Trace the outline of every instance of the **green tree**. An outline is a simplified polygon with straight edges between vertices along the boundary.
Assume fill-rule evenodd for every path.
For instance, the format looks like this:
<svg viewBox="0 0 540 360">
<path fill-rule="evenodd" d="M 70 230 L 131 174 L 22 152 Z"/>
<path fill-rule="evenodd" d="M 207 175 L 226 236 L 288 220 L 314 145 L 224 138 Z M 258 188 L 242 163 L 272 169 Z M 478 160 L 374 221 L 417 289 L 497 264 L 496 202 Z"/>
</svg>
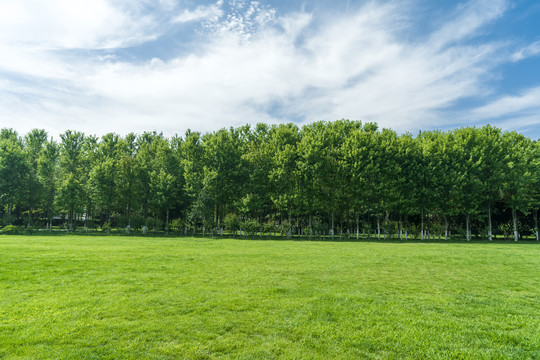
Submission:
<svg viewBox="0 0 540 360">
<path fill-rule="evenodd" d="M 25 181 L 24 199 L 28 210 L 29 225 L 33 225 L 33 216 L 36 209 L 40 207 L 44 199 L 44 189 L 42 184 L 38 175 L 38 161 L 45 146 L 48 137 L 46 131 L 34 129 L 30 133 L 26 134 L 23 141 L 24 147 L 24 152 L 28 166 L 28 170 Z"/>
<path fill-rule="evenodd" d="M 291 224 L 291 218 L 295 212 L 298 190 L 298 176 L 297 163 L 298 159 L 297 146 L 300 138 L 298 126 L 292 124 L 282 124 L 277 126 L 270 139 L 269 146 L 273 154 L 272 161 L 272 169 L 269 176 L 269 180 L 274 191 L 271 196 L 275 208 L 280 219 L 287 217 Z"/>
<path fill-rule="evenodd" d="M 60 135 L 61 143 L 59 160 L 60 170 L 60 177 L 57 200 L 57 204 L 60 209 L 66 212 L 68 224 L 70 230 L 74 230 L 74 225 L 75 215 L 83 213 L 85 206 L 85 173 L 89 172 L 85 160 L 85 153 L 86 147 L 84 134 L 80 132 L 74 132 L 69 130 Z"/>
<path fill-rule="evenodd" d="M 117 206 L 118 192 L 117 182 L 118 176 L 119 142 L 119 137 L 115 134 L 110 133 L 103 136 L 100 142 L 96 147 L 96 151 L 93 157 L 91 167 L 89 178 L 89 183 L 90 193 L 93 198 L 93 203 L 95 203 L 100 212 L 104 213 L 106 221 L 111 222 L 111 218 L 114 210 Z"/>
<path fill-rule="evenodd" d="M 47 229 L 52 230 L 52 222 L 55 209 L 54 207 L 58 184 L 58 167 L 59 147 L 57 143 L 51 140 L 46 142 L 42 151 L 37 161 L 38 165 L 38 176 L 42 187 L 44 200 L 43 204 L 46 217 L 48 220 Z"/>
<path fill-rule="evenodd" d="M 16 206 L 22 204 L 25 186 L 26 175 L 29 170 L 27 159 L 23 151 L 22 143 L 18 137 L 17 133 L 9 129 L 2 129 L 0 136 L 0 201 L 5 210 L 7 223 L 12 225 L 13 219 L 13 213 Z"/>
<path fill-rule="evenodd" d="M 133 211 L 137 205 L 137 183 L 137 163 L 136 159 L 138 148 L 136 141 L 136 135 L 131 133 L 120 139 L 117 146 L 117 154 L 118 158 L 117 163 L 117 176 L 116 180 L 117 188 L 117 195 L 118 207 L 122 213 L 126 218 L 126 223 L 122 225 L 128 226 L 128 232 L 131 227 L 131 222 Z"/>
<path fill-rule="evenodd" d="M 156 144 L 154 165 L 150 175 L 151 204 L 157 213 L 164 213 L 165 217 L 165 225 L 168 229 L 170 209 L 179 203 L 181 196 L 180 192 L 182 187 L 182 175 L 180 169 L 180 162 L 167 141 L 158 141 Z"/>
<path fill-rule="evenodd" d="M 538 171 L 535 166 L 537 163 L 534 158 L 535 152 L 535 147 L 533 142 L 528 138 L 515 132 L 511 132 L 503 134 L 503 143 L 506 150 L 505 163 L 505 180 L 503 186 L 503 199 L 509 209 L 511 209 L 514 234 L 514 240 L 518 241 L 520 236 L 518 230 L 518 216 L 517 212 L 527 213 L 533 207 L 534 199 L 534 188 L 536 172 Z"/>
</svg>

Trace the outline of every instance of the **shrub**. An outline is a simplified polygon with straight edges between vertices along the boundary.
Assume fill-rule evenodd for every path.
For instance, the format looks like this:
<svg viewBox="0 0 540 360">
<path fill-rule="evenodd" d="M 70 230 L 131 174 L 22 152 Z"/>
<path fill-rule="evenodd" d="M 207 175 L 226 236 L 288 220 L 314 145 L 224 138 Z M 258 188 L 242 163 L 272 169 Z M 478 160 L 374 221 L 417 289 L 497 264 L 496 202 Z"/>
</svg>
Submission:
<svg viewBox="0 0 540 360">
<path fill-rule="evenodd" d="M 255 236 L 259 229 L 260 229 L 260 225 L 258 221 L 256 220 L 246 220 L 241 223 L 241 228 L 249 235 Z"/>
<path fill-rule="evenodd" d="M 184 220 L 180 218 L 176 218 L 171 221 L 169 225 L 172 230 L 179 233 L 184 231 Z"/>
<path fill-rule="evenodd" d="M 13 225 L 6 225 L 1 231 L 2 234 L 16 234 L 20 232 L 20 227 Z"/>
<path fill-rule="evenodd" d="M 109 233 L 111 229 L 111 223 L 108 221 L 106 221 L 101 227 L 102 231 L 105 232 Z"/>
<path fill-rule="evenodd" d="M 150 217 L 149 216 L 146 220 L 146 225 L 148 229 L 154 231 L 158 231 L 163 230 L 164 224 L 165 223 L 161 220 L 156 218 Z"/>
<path fill-rule="evenodd" d="M 224 219 L 224 223 L 226 228 L 231 231 L 235 231 L 238 230 L 240 224 L 240 220 L 237 214 L 227 214 Z"/>
</svg>

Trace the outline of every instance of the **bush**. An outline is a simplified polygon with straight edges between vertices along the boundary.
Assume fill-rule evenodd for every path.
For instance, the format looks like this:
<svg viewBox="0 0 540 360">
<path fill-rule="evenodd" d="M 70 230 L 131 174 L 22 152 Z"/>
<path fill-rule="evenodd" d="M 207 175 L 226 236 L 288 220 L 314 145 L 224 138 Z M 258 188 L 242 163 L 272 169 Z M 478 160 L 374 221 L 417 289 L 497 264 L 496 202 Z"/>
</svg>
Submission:
<svg viewBox="0 0 540 360">
<path fill-rule="evenodd" d="M 184 227 L 185 225 L 184 220 L 180 218 L 176 218 L 171 221 L 169 225 L 170 229 L 171 229 L 175 232 L 179 233 L 184 231 Z"/>
<path fill-rule="evenodd" d="M 240 220 L 237 214 L 227 214 L 224 219 L 224 224 L 227 229 L 231 231 L 235 231 L 238 230 L 240 224 Z"/>
<path fill-rule="evenodd" d="M 289 236 L 292 234 L 292 229 L 293 231 L 292 225 L 286 220 L 285 220 L 281 222 L 281 223 L 278 227 L 279 230 L 282 236 L 284 235 Z"/>
<path fill-rule="evenodd" d="M 276 227 L 274 221 L 269 221 L 263 224 L 263 229 L 262 231 L 266 234 L 271 234 L 274 230 L 275 232 Z"/>
<path fill-rule="evenodd" d="M 255 236 L 259 230 L 260 229 L 260 225 L 258 221 L 256 220 L 246 220 L 241 223 L 241 228 L 249 235 Z"/>
<path fill-rule="evenodd" d="M 148 229 L 154 231 L 158 231 L 163 230 L 164 224 L 165 223 L 161 220 L 156 218 L 150 217 L 149 216 L 146 220 L 146 225 Z"/>
<path fill-rule="evenodd" d="M 6 225 L 1 231 L 2 234 L 16 234 L 20 232 L 20 227 L 13 225 Z"/>
<path fill-rule="evenodd" d="M 0 220 L 0 225 L 3 226 L 7 226 L 12 224 L 17 220 L 15 216 L 11 215 L 9 215 L 5 214 Z"/>
<path fill-rule="evenodd" d="M 141 229 L 144 224 L 144 219 L 141 215 L 135 214 L 131 216 L 131 222 L 130 220 L 131 229 Z"/>
<path fill-rule="evenodd" d="M 102 231 L 105 232 L 109 233 L 111 229 L 111 223 L 108 221 L 106 221 L 101 227 Z"/>
</svg>

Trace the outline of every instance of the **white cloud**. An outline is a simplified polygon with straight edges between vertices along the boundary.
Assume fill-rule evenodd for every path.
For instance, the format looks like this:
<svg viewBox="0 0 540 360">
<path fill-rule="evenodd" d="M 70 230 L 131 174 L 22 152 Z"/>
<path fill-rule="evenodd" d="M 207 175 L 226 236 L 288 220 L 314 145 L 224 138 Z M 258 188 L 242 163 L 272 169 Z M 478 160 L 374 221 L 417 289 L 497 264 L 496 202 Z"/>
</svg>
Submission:
<svg viewBox="0 0 540 360">
<path fill-rule="evenodd" d="M 517 62 L 530 57 L 540 54 L 540 41 L 537 41 L 522 49 L 516 52 L 512 55 L 512 61 Z"/>
<path fill-rule="evenodd" d="M 484 93 L 483 80 L 498 61 L 494 54 L 498 48 L 493 44 L 467 45 L 467 41 L 484 25 L 500 16 L 508 4 L 504 1 L 474 1 L 465 6 L 431 35 L 426 43 L 411 43 L 401 40 L 405 10 L 397 3 L 383 5 L 372 3 L 350 13 L 330 15 L 322 22 L 316 14 L 301 12 L 281 15 L 257 2 L 236 2 L 237 6 L 227 10 L 221 0 L 211 5 L 175 13 L 180 15 L 170 20 L 177 23 L 201 21 L 205 30 L 198 47 L 188 54 L 165 61 L 157 59 L 143 63 L 86 58 L 72 58 L 68 63 L 63 56 L 35 49 L 12 47 L 13 41 L 0 40 L 0 50 L 5 49 L 8 56 L 0 59 L 0 69 L 33 78 L 24 82 L 12 79 L 0 84 L 0 127 L 15 124 L 23 133 L 34 127 L 44 128 L 54 134 L 73 128 L 91 133 L 142 131 L 155 129 L 169 134 L 182 133 L 188 128 L 205 131 L 248 123 L 263 122 L 331 120 L 346 118 L 375 121 L 398 130 L 416 130 L 441 121 L 439 112 L 463 98 Z M 59 34 L 71 25 L 67 22 L 41 37 L 57 47 L 101 47 L 116 41 L 119 45 L 129 43 L 131 38 L 144 39 L 154 33 L 152 25 L 132 26 L 133 16 L 119 10 L 103 0 L 95 0 L 109 11 L 111 23 L 87 40 L 82 34 L 103 24 L 100 12 L 84 21 L 71 40 Z M 15 25 L 0 25 L 0 33 L 9 28 Z M 19 2 L 7 0 L 14 7 Z M 28 19 L 14 22 L 28 24 Z"/>
<path fill-rule="evenodd" d="M 247 2 L 243 0 L 230 1 L 231 8 L 225 16 L 215 17 L 209 17 L 203 26 L 211 33 L 219 35 L 229 34 L 233 34 L 238 37 L 243 41 L 247 41 L 254 34 L 262 30 L 267 26 L 275 22 L 275 18 L 276 10 L 270 7 L 262 5 L 259 1 L 253 1 Z M 223 1 L 220 0 L 216 5 L 223 6 Z"/>
<path fill-rule="evenodd" d="M 174 18 L 173 21 L 175 23 L 184 23 L 203 20 L 218 21 L 223 15 L 223 10 L 222 8 L 223 4 L 223 0 L 219 0 L 214 4 L 206 6 L 198 6 L 195 10 L 191 11 L 185 8 L 182 13 Z"/>
<path fill-rule="evenodd" d="M 124 9 L 107 0 L 49 0 L 45 1 L 37 0 L 3 0 L 0 4 L 0 43 L 19 48 L 21 47 L 46 50 L 83 48 L 84 49 L 100 49 L 121 47 L 140 43 L 156 36 L 153 30 L 157 26 L 152 17 L 132 11 L 128 12 Z"/>
<path fill-rule="evenodd" d="M 491 103 L 474 110 L 474 115 L 484 119 L 507 117 L 512 115 L 514 116 L 528 112 L 533 111 L 537 114 L 540 110 L 540 87 L 536 87 L 527 90 L 518 95 L 512 96 L 506 96 L 498 99 Z"/>
<path fill-rule="evenodd" d="M 498 18 L 506 11 L 509 5 L 507 0 L 472 0 L 460 6 L 460 8 L 454 18 L 445 24 L 437 31 L 433 34 L 431 41 L 436 47 L 440 47 L 448 45 L 458 41 L 462 41 L 475 35 L 481 27 Z"/>
</svg>

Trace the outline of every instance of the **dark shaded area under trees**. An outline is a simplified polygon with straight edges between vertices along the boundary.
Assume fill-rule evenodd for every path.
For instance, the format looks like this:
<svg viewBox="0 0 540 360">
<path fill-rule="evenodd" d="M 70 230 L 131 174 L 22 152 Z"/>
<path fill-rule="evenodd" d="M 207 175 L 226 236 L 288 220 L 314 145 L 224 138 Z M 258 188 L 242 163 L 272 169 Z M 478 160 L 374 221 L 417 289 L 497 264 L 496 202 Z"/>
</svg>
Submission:
<svg viewBox="0 0 540 360">
<path fill-rule="evenodd" d="M 398 239 L 460 239 L 505 237 L 517 240 L 525 236 L 538 240 L 538 210 L 540 206 L 540 143 L 515 132 L 505 132 L 488 125 L 481 128 L 467 127 L 444 132 L 434 131 L 400 135 L 389 129 L 379 129 L 376 124 L 345 120 L 331 122 L 316 122 L 300 128 L 293 124 L 244 126 L 203 134 L 192 131 L 169 139 L 156 132 L 126 135 L 108 134 L 99 139 L 76 131 L 65 131 L 58 142 L 50 138 L 44 130 L 34 130 L 23 136 L 11 129 L 1 129 L 0 136 L 0 224 L 5 230 L 22 229 L 110 230 L 135 231 L 173 231 L 179 233 L 213 235 L 226 233 L 264 236 L 268 234 L 284 236 Z"/>
</svg>

